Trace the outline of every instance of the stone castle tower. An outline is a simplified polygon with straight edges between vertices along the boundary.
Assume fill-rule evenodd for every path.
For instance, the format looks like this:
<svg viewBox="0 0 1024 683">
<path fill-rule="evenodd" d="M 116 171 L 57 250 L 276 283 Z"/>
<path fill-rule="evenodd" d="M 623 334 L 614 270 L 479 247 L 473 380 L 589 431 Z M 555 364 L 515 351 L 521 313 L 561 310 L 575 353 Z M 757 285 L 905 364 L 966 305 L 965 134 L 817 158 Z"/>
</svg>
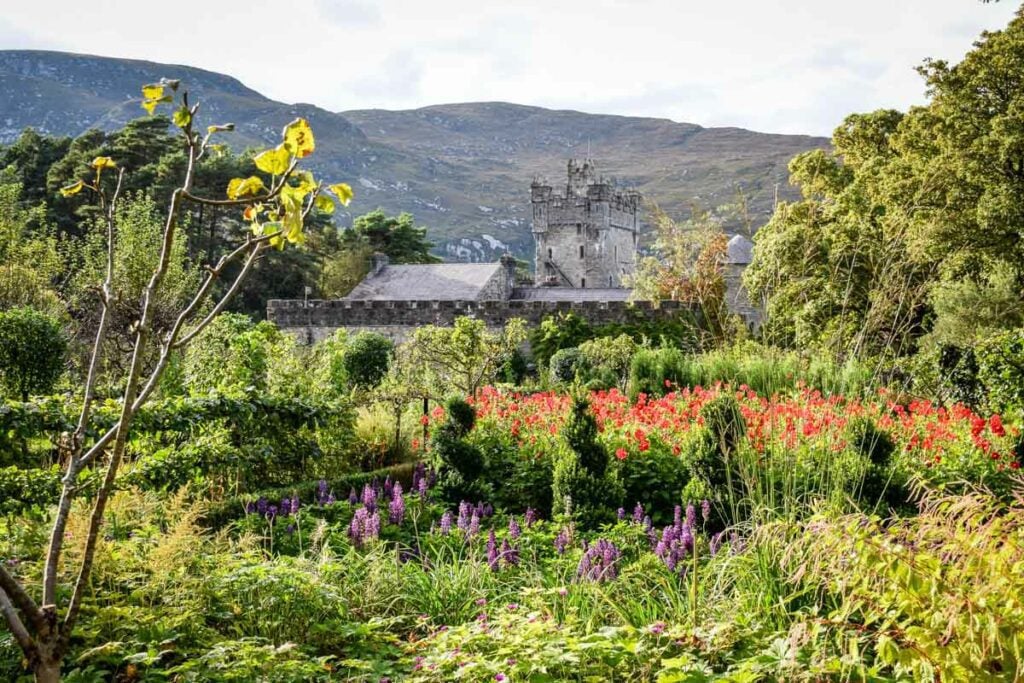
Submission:
<svg viewBox="0 0 1024 683">
<path fill-rule="evenodd" d="M 638 235 L 638 215 L 641 199 L 639 192 L 622 190 L 597 175 L 593 161 L 588 159 L 580 163 L 575 160 L 568 161 L 568 180 L 564 194 L 556 194 L 550 185 L 537 181 L 531 184 L 531 197 L 533 209 L 533 234 L 535 241 L 535 285 L 580 288 L 622 288 L 624 276 L 632 275 L 635 269 Z"/>
</svg>

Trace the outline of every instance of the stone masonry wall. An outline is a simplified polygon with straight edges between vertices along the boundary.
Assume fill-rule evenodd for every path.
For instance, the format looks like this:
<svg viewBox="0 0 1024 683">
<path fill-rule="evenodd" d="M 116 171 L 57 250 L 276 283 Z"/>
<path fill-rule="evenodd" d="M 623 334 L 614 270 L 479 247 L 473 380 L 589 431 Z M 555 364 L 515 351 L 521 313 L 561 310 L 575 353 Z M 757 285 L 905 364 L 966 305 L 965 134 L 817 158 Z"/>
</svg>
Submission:
<svg viewBox="0 0 1024 683">
<path fill-rule="evenodd" d="M 656 308 L 650 302 L 594 301 L 569 302 L 535 301 L 382 301 L 312 300 L 305 303 L 300 300 L 269 300 L 268 305 L 268 319 L 280 328 L 296 335 L 300 341 L 311 343 L 325 338 L 341 327 L 354 332 L 367 330 L 379 332 L 399 342 L 408 339 L 416 328 L 425 325 L 451 326 L 457 317 L 470 316 L 483 320 L 489 328 L 500 329 L 511 318 L 521 318 L 530 326 L 537 326 L 546 317 L 560 313 L 575 313 L 593 325 L 634 322 L 638 317 L 655 320 L 668 320 L 687 308 L 678 302 L 663 302 Z"/>
</svg>

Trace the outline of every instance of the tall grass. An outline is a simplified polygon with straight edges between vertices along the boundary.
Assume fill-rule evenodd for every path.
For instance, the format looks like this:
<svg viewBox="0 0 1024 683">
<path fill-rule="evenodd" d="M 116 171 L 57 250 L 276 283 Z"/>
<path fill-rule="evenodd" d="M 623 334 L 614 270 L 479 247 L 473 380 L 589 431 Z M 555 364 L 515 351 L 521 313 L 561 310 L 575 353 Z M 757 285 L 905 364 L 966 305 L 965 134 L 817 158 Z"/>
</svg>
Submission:
<svg viewBox="0 0 1024 683">
<path fill-rule="evenodd" d="M 651 395 L 664 394 L 668 389 L 678 387 L 710 386 L 718 382 L 727 383 L 735 387 L 745 385 L 764 396 L 788 392 L 801 385 L 818 389 L 827 394 L 863 395 L 873 387 L 873 374 L 871 369 L 853 360 L 840 364 L 821 357 L 808 356 L 747 343 L 741 346 L 691 355 L 674 348 L 642 349 L 634 355 L 630 371 L 629 391 L 632 397 L 642 392 Z"/>
</svg>

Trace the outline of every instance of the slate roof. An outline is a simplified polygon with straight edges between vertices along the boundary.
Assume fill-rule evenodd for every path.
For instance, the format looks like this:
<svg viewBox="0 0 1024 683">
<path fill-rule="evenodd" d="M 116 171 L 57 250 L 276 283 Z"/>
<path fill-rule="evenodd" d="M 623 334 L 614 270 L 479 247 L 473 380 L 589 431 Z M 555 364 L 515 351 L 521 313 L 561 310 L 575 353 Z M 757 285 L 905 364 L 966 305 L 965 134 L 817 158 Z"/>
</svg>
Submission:
<svg viewBox="0 0 1024 683">
<path fill-rule="evenodd" d="M 729 264 L 749 264 L 752 260 L 752 255 L 753 243 L 742 235 L 736 234 L 727 242 L 727 252 L 725 262 Z"/>
<path fill-rule="evenodd" d="M 633 290 L 624 288 L 591 288 L 551 287 L 518 287 L 513 290 L 512 300 L 570 302 L 595 301 L 628 301 Z"/>
<path fill-rule="evenodd" d="M 378 273 L 369 275 L 344 299 L 351 300 L 477 300 L 488 281 L 502 270 L 503 266 L 499 263 L 443 263 L 430 264 L 386 265 Z"/>
</svg>

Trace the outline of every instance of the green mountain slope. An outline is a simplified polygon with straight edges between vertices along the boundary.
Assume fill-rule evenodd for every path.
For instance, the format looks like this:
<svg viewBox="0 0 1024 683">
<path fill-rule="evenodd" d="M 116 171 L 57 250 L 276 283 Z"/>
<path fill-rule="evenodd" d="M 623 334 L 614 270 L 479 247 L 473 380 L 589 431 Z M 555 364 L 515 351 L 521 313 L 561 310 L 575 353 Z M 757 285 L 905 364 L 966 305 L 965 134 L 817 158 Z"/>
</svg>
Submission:
<svg viewBox="0 0 1024 683">
<path fill-rule="evenodd" d="M 350 181 L 358 195 L 351 209 L 355 215 L 380 206 L 389 211 L 411 211 L 445 255 L 453 259 L 490 260 L 509 246 L 520 256 L 530 255 L 528 184 L 538 175 L 560 185 L 567 158 L 587 156 L 588 148 L 602 172 L 636 188 L 671 212 L 683 214 L 694 201 L 708 208 L 732 201 L 738 186 L 748 195 L 755 220 L 767 219 L 777 189 L 783 199 L 793 193 L 786 183 L 786 164 L 795 153 L 829 144 L 825 138 L 757 133 L 735 128 L 708 128 L 661 119 L 587 114 L 502 103 L 471 103 L 433 106 L 409 111 L 364 110 L 333 113 L 310 104 L 286 104 L 271 100 L 229 76 L 185 66 L 44 51 L 0 51 L 0 142 L 10 142 L 27 126 L 52 134 L 76 135 L 91 127 L 113 129 L 144 113 L 139 106 L 139 85 L 164 77 L 181 79 L 202 103 L 202 123 L 237 123 L 236 134 L 225 140 L 237 150 L 275 142 L 283 125 L 298 115 L 308 118 L 318 138 L 312 167 L 326 177 Z"/>
</svg>

